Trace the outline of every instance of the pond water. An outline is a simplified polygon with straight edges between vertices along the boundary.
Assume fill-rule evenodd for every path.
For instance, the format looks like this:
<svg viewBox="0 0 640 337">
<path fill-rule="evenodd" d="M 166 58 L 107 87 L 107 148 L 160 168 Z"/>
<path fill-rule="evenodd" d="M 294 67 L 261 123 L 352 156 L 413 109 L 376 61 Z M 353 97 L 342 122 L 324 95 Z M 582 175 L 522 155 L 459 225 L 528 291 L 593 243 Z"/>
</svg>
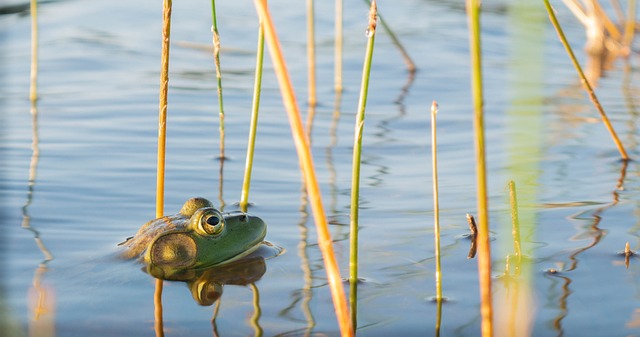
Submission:
<svg viewBox="0 0 640 337">
<path fill-rule="evenodd" d="M 0 103 L 0 155 L 1 237 L 0 311 L 2 336 L 155 336 L 154 293 L 157 282 L 136 263 L 116 259 L 117 245 L 154 216 L 161 15 L 159 1 L 52 1 L 42 2 L 39 11 L 39 67 L 37 112 L 29 113 L 30 18 L 26 9 L 0 16 Z M 496 335 L 575 336 L 628 336 L 640 334 L 640 261 L 632 257 L 627 269 L 622 252 L 627 241 L 633 251 L 640 249 L 640 171 L 636 160 L 625 165 L 585 93 L 540 3 L 484 1 L 483 27 L 486 127 Z M 434 240 L 429 106 L 438 100 L 438 151 L 443 292 L 440 333 L 445 336 L 479 336 L 480 321 L 477 261 L 467 259 L 469 244 L 465 214 L 477 212 L 467 25 L 463 1 L 409 0 L 398 3 L 379 1 L 379 10 L 415 60 L 418 71 L 412 78 L 386 31 L 378 30 L 363 139 L 360 221 L 361 225 L 357 333 L 362 336 L 384 336 L 391 333 L 413 336 L 434 335 L 436 325 Z M 165 336 L 335 336 L 339 334 L 312 217 L 306 204 L 297 157 L 271 63 L 267 58 L 249 210 L 269 223 L 267 239 L 286 250 L 282 255 L 241 267 L 254 272 L 243 282 L 228 281 L 218 303 L 197 302 L 198 282 L 164 281 L 162 299 Z M 238 209 L 246 149 L 257 36 L 256 12 L 250 0 L 219 2 L 217 10 L 221 37 L 227 157 L 221 172 L 218 156 L 218 114 L 214 68 L 210 49 L 210 2 L 174 2 L 173 10 L 166 173 L 166 214 L 176 213 L 187 198 L 202 195 L 227 211 Z M 348 275 L 351 160 L 356 106 L 365 44 L 367 4 L 355 1 L 344 5 L 344 88 L 337 120 L 334 116 L 333 63 L 333 2 L 316 3 L 316 43 L 318 102 L 312 137 L 312 150 L 342 276 Z M 617 60 L 598 82 L 597 93 L 632 159 L 639 158 L 637 54 Z M 302 1 L 272 1 L 270 6 L 303 112 L 307 95 L 305 5 Z M 508 183 L 512 179 L 517 185 L 522 253 L 527 263 L 515 267 Z M 583 27 L 558 1 L 558 15 L 581 62 L 585 62 Z"/>
</svg>

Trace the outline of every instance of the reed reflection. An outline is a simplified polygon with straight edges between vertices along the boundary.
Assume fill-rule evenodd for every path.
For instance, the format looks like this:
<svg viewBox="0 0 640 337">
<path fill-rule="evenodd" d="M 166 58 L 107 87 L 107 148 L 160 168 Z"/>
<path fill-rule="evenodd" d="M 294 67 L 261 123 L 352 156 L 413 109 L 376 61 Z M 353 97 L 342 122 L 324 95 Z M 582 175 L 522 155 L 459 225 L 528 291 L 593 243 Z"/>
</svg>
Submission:
<svg viewBox="0 0 640 337">
<path fill-rule="evenodd" d="M 599 227 L 604 211 L 616 205 L 619 201 L 619 190 L 624 184 L 628 162 L 623 160 L 621 167 L 620 174 L 616 182 L 616 187 L 612 193 L 612 201 L 605 205 L 596 209 L 587 216 L 582 213 L 574 216 L 573 219 L 589 219 L 593 220 L 584 228 L 584 230 L 576 234 L 572 239 L 578 239 L 591 238 L 591 242 L 585 246 L 575 250 L 567 257 L 570 261 L 566 268 L 552 269 L 547 269 L 546 275 L 558 278 L 563 280 L 561 294 L 558 298 L 558 307 L 560 311 L 553 321 L 554 328 L 558 332 L 558 336 L 562 336 L 564 332 L 562 328 L 562 321 L 568 314 L 567 302 L 571 292 L 570 285 L 572 281 L 568 273 L 578 268 L 580 260 L 578 256 L 588 250 L 596 246 L 602 239 L 607 232 Z M 566 264 L 560 263 L 564 266 Z"/>
<path fill-rule="evenodd" d="M 35 228 L 31 226 L 31 219 L 28 210 L 33 200 L 37 175 L 37 169 L 40 157 L 38 123 L 38 111 L 35 98 L 31 103 L 30 113 L 32 118 L 32 154 L 30 162 L 29 171 L 27 199 L 22 209 L 23 220 L 21 225 L 24 229 L 33 233 L 34 240 L 38 248 L 43 255 L 44 259 L 38 266 L 35 271 L 31 288 L 28 295 L 28 303 L 30 304 L 31 316 L 29 320 L 29 336 L 55 336 L 55 290 L 44 282 L 44 276 L 48 270 L 48 263 L 55 258 L 46 247 L 40 236 L 40 232 Z"/>
<path fill-rule="evenodd" d="M 253 253 L 237 261 L 204 269 L 177 269 L 151 264 L 144 267 L 144 271 L 157 279 L 155 297 L 156 323 L 156 336 L 164 336 L 162 313 L 162 281 L 184 282 L 195 302 L 202 306 L 211 306 L 216 303 L 211 322 L 214 337 L 219 335 L 216 320 L 220 312 L 220 306 L 223 290 L 226 285 L 246 286 L 251 289 L 253 296 L 253 313 L 248 323 L 254 330 L 254 336 L 262 336 L 263 330 L 259 322 L 261 315 L 259 291 L 255 283 L 261 279 L 267 271 L 265 259 L 279 255 L 283 251 L 278 247 L 266 244 Z"/>
<path fill-rule="evenodd" d="M 280 311 L 279 315 L 294 320 L 301 321 L 293 317 L 293 309 L 299 304 L 305 319 L 306 325 L 304 328 L 295 330 L 296 331 L 303 330 L 303 336 L 311 336 L 314 328 L 316 324 L 310 304 L 313 298 L 313 272 L 309 256 L 308 249 L 309 245 L 308 240 L 308 229 L 306 225 L 309 218 L 309 213 L 307 209 L 308 203 L 308 196 L 306 192 L 305 184 L 301 186 L 300 210 L 301 218 L 298 224 L 300 231 L 300 241 L 298 245 L 298 254 L 301 260 L 300 267 L 303 273 L 303 288 L 293 293 L 291 302 L 287 307 Z M 294 331 L 290 331 L 292 334 Z"/>
</svg>

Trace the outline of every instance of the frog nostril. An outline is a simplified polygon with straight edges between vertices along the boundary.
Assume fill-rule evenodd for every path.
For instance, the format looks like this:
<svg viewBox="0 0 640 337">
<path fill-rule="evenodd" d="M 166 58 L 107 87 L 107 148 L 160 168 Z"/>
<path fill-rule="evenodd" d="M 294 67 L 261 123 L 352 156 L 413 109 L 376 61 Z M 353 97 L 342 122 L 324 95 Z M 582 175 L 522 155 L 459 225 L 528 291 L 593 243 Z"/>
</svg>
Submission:
<svg viewBox="0 0 640 337">
<path fill-rule="evenodd" d="M 247 222 L 248 220 L 248 218 L 246 214 L 242 214 L 240 217 L 240 221 L 243 222 Z"/>
</svg>

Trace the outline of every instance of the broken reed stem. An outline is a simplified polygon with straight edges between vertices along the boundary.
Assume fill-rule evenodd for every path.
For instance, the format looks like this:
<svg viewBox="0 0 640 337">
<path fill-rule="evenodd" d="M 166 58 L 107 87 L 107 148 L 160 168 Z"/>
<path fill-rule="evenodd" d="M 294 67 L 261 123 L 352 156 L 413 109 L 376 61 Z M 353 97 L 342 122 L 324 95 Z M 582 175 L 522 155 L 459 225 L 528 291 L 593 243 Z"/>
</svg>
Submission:
<svg viewBox="0 0 640 337">
<path fill-rule="evenodd" d="M 315 32 L 314 9 L 314 0 L 306 0 L 307 10 L 307 49 L 308 71 L 308 104 L 311 108 L 315 107 L 317 103 L 316 92 L 316 73 L 315 50 Z M 311 126 L 311 121 L 307 124 Z"/>
<path fill-rule="evenodd" d="M 518 215 L 518 207 L 517 200 L 516 187 L 515 182 L 512 180 L 508 183 L 510 195 L 510 201 L 512 224 L 512 234 L 514 242 L 514 252 L 517 258 L 516 264 L 519 266 L 522 258 L 521 247 L 519 218 Z"/>
<path fill-rule="evenodd" d="M 432 144 L 432 178 L 433 190 L 434 212 L 434 235 L 435 253 L 436 271 L 435 275 L 436 285 L 436 298 L 438 301 L 442 300 L 442 283 L 440 249 L 440 234 L 439 211 L 438 182 L 437 159 L 437 148 L 436 125 L 436 117 L 438 110 L 438 106 L 436 101 L 433 101 L 431 108 L 431 122 Z"/>
<path fill-rule="evenodd" d="M 378 14 L 378 18 L 382 26 L 385 31 L 389 36 L 394 44 L 399 50 L 401 54 L 409 72 L 414 73 L 417 69 L 412 59 L 396 35 L 390 27 L 386 22 L 381 15 Z M 364 1 L 370 5 L 370 0 L 364 0 Z"/>
<path fill-rule="evenodd" d="M 582 85 L 587 92 L 591 101 L 600 114 L 602 120 L 610 134 L 623 160 L 627 161 L 630 159 L 622 143 L 618 137 L 606 114 L 595 93 L 584 73 L 572 50 L 556 17 L 553 9 L 548 0 L 544 0 L 544 2 L 549 18 L 555 29 L 561 42 L 565 48 L 581 80 Z"/>
<path fill-rule="evenodd" d="M 335 3 L 334 27 L 335 35 L 334 58 L 334 88 L 336 93 L 341 93 L 343 89 L 342 78 L 343 66 L 342 62 L 343 46 L 343 0 L 336 0 Z"/>
<path fill-rule="evenodd" d="M 225 158 L 225 134 L 224 119 L 225 115 L 223 105 L 222 84 L 222 80 L 220 62 L 219 54 L 220 52 L 220 41 L 217 24 L 215 0 L 211 0 L 212 8 L 212 30 L 213 36 L 214 58 L 217 82 L 217 93 L 219 105 L 219 122 L 220 144 L 220 159 L 222 162 Z"/>
<path fill-rule="evenodd" d="M 356 118 L 354 140 L 352 167 L 351 193 L 350 226 L 350 258 L 349 265 L 350 301 L 352 324 L 356 329 L 357 325 L 357 298 L 358 264 L 359 200 L 360 172 L 361 160 L 362 140 L 369 82 L 375 37 L 377 17 L 377 10 L 376 1 L 374 0 L 371 4 L 369 15 L 368 27 L 366 31 L 367 43 L 362 73 L 361 85 Z"/>
<path fill-rule="evenodd" d="M 305 133 L 295 95 L 277 35 L 265 0 L 254 0 L 255 6 L 264 28 L 265 37 L 278 81 L 291 128 L 293 138 L 299 158 L 318 235 L 318 244 L 322 254 L 336 314 L 342 336 L 353 336 L 354 334 L 349 315 L 343 287 L 333 248 L 332 241 L 322 203 L 321 195 L 316 177 L 308 140 Z"/>
<path fill-rule="evenodd" d="M 480 28 L 480 0 L 466 0 L 466 7 L 469 21 L 472 85 L 472 91 L 474 111 L 474 127 L 476 156 L 478 219 L 478 233 L 477 242 L 478 264 L 481 305 L 482 337 L 493 337 L 493 319 L 491 283 L 491 261 L 489 239 L 487 188 L 485 153 L 483 106 L 483 94 Z"/>
<path fill-rule="evenodd" d="M 32 105 L 37 99 L 37 88 L 38 66 L 38 27 L 37 4 L 37 0 L 31 0 L 30 4 L 31 22 L 31 55 L 30 78 L 30 87 L 29 98 Z"/>
<path fill-rule="evenodd" d="M 264 30 L 261 22 L 259 25 L 255 75 L 251 118 L 246 160 L 245 169 L 240 202 L 240 207 L 243 212 L 247 212 L 249 191 L 250 187 L 251 177 L 255 148 L 255 144 L 259 111 L 262 77 L 264 54 Z"/>
</svg>

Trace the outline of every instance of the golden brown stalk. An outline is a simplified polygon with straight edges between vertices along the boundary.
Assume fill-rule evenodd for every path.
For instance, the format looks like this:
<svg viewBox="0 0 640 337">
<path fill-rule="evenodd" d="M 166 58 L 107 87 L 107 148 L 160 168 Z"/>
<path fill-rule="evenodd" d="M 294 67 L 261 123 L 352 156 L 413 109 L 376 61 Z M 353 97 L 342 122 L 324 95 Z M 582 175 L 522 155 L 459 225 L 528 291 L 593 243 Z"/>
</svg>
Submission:
<svg viewBox="0 0 640 337">
<path fill-rule="evenodd" d="M 164 191 L 165 169 L 166 133 L 167 106 L 168 86 L 169 55 L 170 39 L 170 30 L 172 6 L 172 0 L 163 0 L 163 7 L 162 44 L 159 106 L 158 139 L 157 166 L 156 195 L 156 218 L 162 217 L 164 212 Z M 155 284 L 154 303 L 154 317 L 156 337 L 164 337 L 163 322 L 162 295 L 163 287 L 163 280 L 157 279 Z"/>
<path fill-rule="evenodd" d="M 318 243 L 325 263 L 325 267 L 336 313 L 342 336 L 353 336 L 353 329 L 351 323 L 341 279 L 333 248 L 332 241 L 322 203 L 320 190 L 316 178 L 313 161 L 293 88 L 272 19 L 267 7 L 266 0 L 254 0 L 255 6 L 264 25 L 265 35 L 271 58 L 277 77 L 290 124 L 294 141 L 303 173 L 318 235 Z"/>
<path fill-rule="evenodd" d="M 162 217 L 164 212 L 164 189 L 166 138 L 167 105 L 168 89 L 168 83 L 170 36 L 170 32 L 172 5 L 172 0 L 164 0 L 163 5 L 162 47 L 161 63 L 159 106 L 158 139 L 157 166 L 156 195 L 156 218 Z"/>
</svg>

